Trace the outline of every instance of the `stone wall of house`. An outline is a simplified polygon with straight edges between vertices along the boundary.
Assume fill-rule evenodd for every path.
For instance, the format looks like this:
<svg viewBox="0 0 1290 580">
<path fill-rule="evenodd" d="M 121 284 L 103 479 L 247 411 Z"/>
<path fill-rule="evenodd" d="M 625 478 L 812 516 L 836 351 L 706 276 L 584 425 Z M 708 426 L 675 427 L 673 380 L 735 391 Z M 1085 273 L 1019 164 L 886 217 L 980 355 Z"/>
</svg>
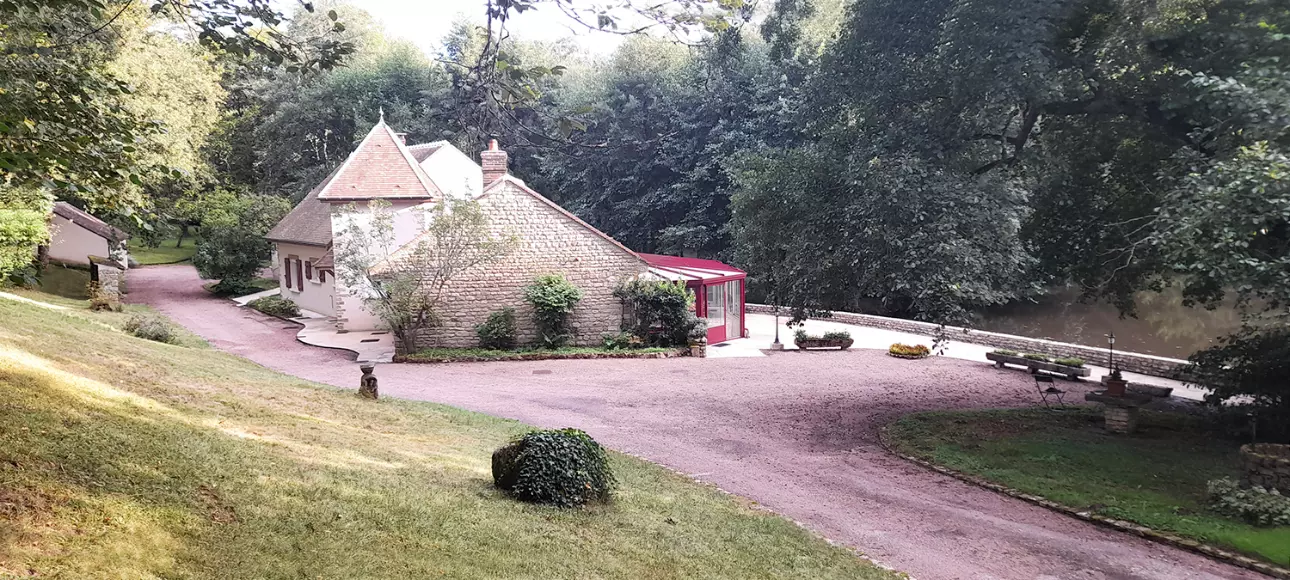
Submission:
<svg viewBox="0 0 1290 580">
<path fill-rule="evenodd" d="M 424 333 L 420 340 L 421 346 L 478 347 L 478 338 L 474 327 L 484 321 L 491 312 L 510 306 L 516 310 L 521 345 L 537 340 L 530 306 L 523 300 L 523 289 L 540 274 L 561 273 L 584 292 L 571 318 L 576 345 L 599 345 L 603 334 L 618 332 L 622 321 L 622 304 L 611 293 L 621 281 L 645 274 L 649 268 L 642 260 L 578 222 L 570 215 L 528 192 L 520 184 L 507 180 L 494 186 L 479 200 L 496 234 L 514 234 L 519 239 L 517 248 L 504 259 L 466 273 L 447 287 L 441 309 L 441 325 Z"/>
<path fill-rule="evenodd" d="M 1108 349 L 1025 337 L 952 326 L 947 326 L 946 330 L 951 340 L 1019 351 L 1023 353 L 1037 353 L 1057 357 L 1079 357 L 1095 365 L 1105 366 L 1108 359 Z M 845 312 L 835 312 L 828 320 L 838 322 L 878 328 L 932 337 L 939 325 L 930 323 L 871 315 Z M 1123 370 L 1152 376 L 1171 377 L 1187 364 L 1185 360 L 1135 353 L 1115 351 L 1115 363 Z M 750 313 L 773 314 L 773 306 L 748 304 L 745 310 Z"/>
</svg>

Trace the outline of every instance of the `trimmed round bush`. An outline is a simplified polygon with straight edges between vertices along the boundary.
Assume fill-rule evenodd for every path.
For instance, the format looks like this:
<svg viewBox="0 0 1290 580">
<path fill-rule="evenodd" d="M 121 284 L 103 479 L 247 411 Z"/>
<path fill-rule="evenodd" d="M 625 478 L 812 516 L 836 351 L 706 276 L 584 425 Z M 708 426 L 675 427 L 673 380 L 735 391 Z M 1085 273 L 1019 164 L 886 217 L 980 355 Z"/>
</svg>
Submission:
<svg viewBox="0 0 1290 580">
<path fill-rule="evenodd" d="M 263 297 L 250 302 L 247 306 L 270 315 L 286 318 L 293 318 L 298 317 L 302 314 L 297 304 L 288 299 L 276 295 Z"/>
<path fill-rule="evenodd" d="M 494 452 L 491 460 L 495 485 L 522 501 L 568 508 L 581 506 L 589 502 L 607 499 L 616 483 L 603 448 L 583 431 L 575 429 L 532 431 Z"/>
<path fill-rule="evenodd" d="M 137 337 L 149 340 L 165 343 L 175 343 L 178 339 L 175 328 L 167 321 L 155 315 L 136 314 L 128 319 L 123 327 L 125 331 Z"/>
<path fill-rule="evenodd" d="M 475 327 L 481 348 L 496 350 L 510 350 L 516 348 L 518 331 L 515 310 L 509 306 L 501 310 L 492 312 L 485 322 Z"/>
</svg>

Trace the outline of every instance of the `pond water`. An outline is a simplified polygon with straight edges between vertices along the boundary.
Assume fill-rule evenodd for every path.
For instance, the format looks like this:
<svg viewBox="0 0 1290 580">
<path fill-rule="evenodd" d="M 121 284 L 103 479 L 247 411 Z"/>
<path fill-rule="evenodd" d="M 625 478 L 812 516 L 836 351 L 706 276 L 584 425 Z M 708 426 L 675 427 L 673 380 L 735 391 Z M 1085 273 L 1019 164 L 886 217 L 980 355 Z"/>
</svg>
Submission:
<svg viewBox="0 0 1290 580">
<path fill-rule="evenodd" d="M 1116 339 L 1115 349 L 1176 358 L 1185 358 L 1191 354 L 1214 344 L 1216 339 L 1239 329 L 1241 317 L 1232 307 L 1223 307 L 1213 310 L 1186 307 L 1182 303 L 1181 293 L 1175 288 L 1162 293 L 1142 292 L 1137 295 L 1139 310 L 1137 318 L 1121 318 L 1116 307 L 1105 303 L 1079 303 L 1079 290 L 1072 288 L 1058 288 L 1034 302 L 1020 302 L 983 311 L 974 327 L 983 330 L 1099 347 L 1107 346 L 1106 334 L 1114 332 Z"/>
</svg>

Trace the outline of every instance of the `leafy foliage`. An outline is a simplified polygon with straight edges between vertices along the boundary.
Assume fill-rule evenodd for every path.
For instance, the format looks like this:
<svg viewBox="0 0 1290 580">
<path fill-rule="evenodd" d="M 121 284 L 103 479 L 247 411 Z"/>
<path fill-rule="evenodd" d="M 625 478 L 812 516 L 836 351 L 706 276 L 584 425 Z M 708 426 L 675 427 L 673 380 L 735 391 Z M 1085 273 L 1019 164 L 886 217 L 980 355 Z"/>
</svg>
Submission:
<svg viewBox="0 0 1290 580">
<path fill-rule="evenodd" d="M 1026 359 L 1031 360 L 1042 362 L 1052 362 L 1052 358 L 1047 355 L 1035 353 L 1026 353 L 1021 356 Z"/>
<path fill-rule="evenodd" d="M 1252 525 L 1264 527 L 1290 526 L 1290 497 L 1283 496 L 1276 490 L 1267 490 L 1258 486 L 1244 488 L 1237 482 L 1227 477 L 1208 481 L 1207 492 L 1213 509 L 1228 516 L 1241 520 Z"/>
<path fill-rule="evenodd" d="M 50 196 L 44 192 L 0 185 L 0 281 L 7 279 L 11 274 L 32 264 L 39 246 L 46 243 L 49 239 L 48 222 L 52 206 Z"/>
<path fill-rule="evenodd" d="M 1083 367 L 1086 361 L 1080 358 L 1074 357 L 1066 357 L 1064 358 L 1057 358 L 1052 361 L 1057 364 L 1074 367 Z"/>
<path fill-rule="evenodd" d="M 539 345 L 548 348 L 561 347 L 573 336 L 567 320 L 583 295 L 582 290 L 570 282 L 562 274 L 546 274 L 537 277 L 532 284 L 525 287 L 524 292 L 525 299 L 534 309 L 534 319 L 537 329 Z"/>
<path fill-rule="evenodd" d="M 292 318 L 299 317 L 301 313 L 298 305 L 294 302 L 281 296 L 276 295 L 274 296 L 266 296 L 249 302 L 247 306 L 264 313 L 274 316 L 286 318 Z"/>
<path fill-rule="evenodd" d="M 992 351 L 995 354 L 1006 356 L 1019 356 L 1020 353 L 1017 351 L 1009 349 L 996 349 Z"/>
<path fill-rule="evenodd" d="M 1290 442 L 1290 384 L 1285 380 L 1290 374 L 1290 330 L 1275 325 L 1262 328 L 1247 326 L 1238 333 L 1221 339 L 1218 345 L 1195 354 L 1189 360 L 1190 364 L 1184 373 L 1189 380 L 1204 385 L 1211 390 L 1206 396 L 1207 401 L 1216 405 L 1223 405 L 1234 399 L 1247 401 L 1257 422 L 1259 437 L 1263 439 Z"/>
<path fill-rule="evenodd" d="M 631 318 L 631 322 L 625 324 L 626 329 L 646 344 L 657 346 L 683 346 L 691 339 L 693 329 L 702 322 L 692 312 L 695 296 L 682 282 L 655 281 L 634 279 L 621 283 L 614 291 L 614 296 L 620 299 Z"/>
<path fill-rule="evenodd" d="M 501 310 L 490 313 L 485 322 L 475 327 L 479 339 L 481 349 L 508 350 L 515 348 L 517 344 L 518 329 L 514 308 L 506 307 Z"/>
<path fill-rule="evenodd" d="M 616 482 L 604 449 L 583 431 L 574 428 L 530 432 L 494 452 L 492 459 L 492 468 L 495 485 L 511 493 L 519 500 L 567 508 L 578 507 L 589 502 L 607 500 Z"/>
<path fill-rule="evenodd" d="M 258 195 L 246 195 L 225 191 L 205 195 L 199 202 L 203 216 L 203 225 L 192 260 L 201 277 L 220 280 L 216 287 L 217 292 L 234 293 L 251 286 L 250 282 L 264 266 L 270 256 L 272 245 L 263 237 L 291 208 L 283 198 Z"/>
</svg>

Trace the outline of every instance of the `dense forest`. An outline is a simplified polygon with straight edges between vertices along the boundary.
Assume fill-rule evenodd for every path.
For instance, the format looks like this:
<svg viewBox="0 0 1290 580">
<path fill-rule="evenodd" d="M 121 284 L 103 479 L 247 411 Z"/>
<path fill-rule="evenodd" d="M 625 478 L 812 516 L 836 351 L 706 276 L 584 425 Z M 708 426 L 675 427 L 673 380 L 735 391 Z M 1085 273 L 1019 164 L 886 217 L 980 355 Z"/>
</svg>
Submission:
<svg viewBox="0 0 1290 580">
<path fill-rule="evenodd" d="M 34 219 L 55 195 L 109 216 L 147 242 L 198 230 L 207 216 L 202 200 L 258 196 L 297 200 L 346 157 L 380 113 L 412 143 L 444 139 L 471 153 L 495 137 L 510 151 L 514 174 L 635 250 L 722 258 L 748 269 L 755 298 L 801 309 L 846 309 L 944 322 L 965 322 L 980 308 L 1025 299 L 1055 285 L 1072 285 L 1133 315 L 1135 292 L 1175 286 L 1198 308 L 1233 301 L 1249 318 L 1243 334 L 1208 354 L 1224 361 L 1289 350 L 1286 337 L 1290 288 L 1290 4 L 1276 0 L 780 0 L 758 4 L 719 2 L 721 17 L 672 18 L 666 28 L 698 27 L 703 34 L 631 34 L 611 56 L 578 53 L 574 43 L 533 43 L 505 31 L 506 17 L 542 1 L 481 2 L 487 27 L 461 22 L 433 56 L 385 35 L 373 18 L 349 4 L 316 3 L 279 16 L 264 3 L 217 2 L 195 20 L 184 2 L 97 4 L 90 0 L 2 0 L 0 116 L 0 235 L 8 248 L 28 248 L 42 238 Z M 20 268 L 26 254 L 10 251 L 0 261 L 0 270 Z M 548 0 L 568 10 L 579 2 Z"/>
</svg>

